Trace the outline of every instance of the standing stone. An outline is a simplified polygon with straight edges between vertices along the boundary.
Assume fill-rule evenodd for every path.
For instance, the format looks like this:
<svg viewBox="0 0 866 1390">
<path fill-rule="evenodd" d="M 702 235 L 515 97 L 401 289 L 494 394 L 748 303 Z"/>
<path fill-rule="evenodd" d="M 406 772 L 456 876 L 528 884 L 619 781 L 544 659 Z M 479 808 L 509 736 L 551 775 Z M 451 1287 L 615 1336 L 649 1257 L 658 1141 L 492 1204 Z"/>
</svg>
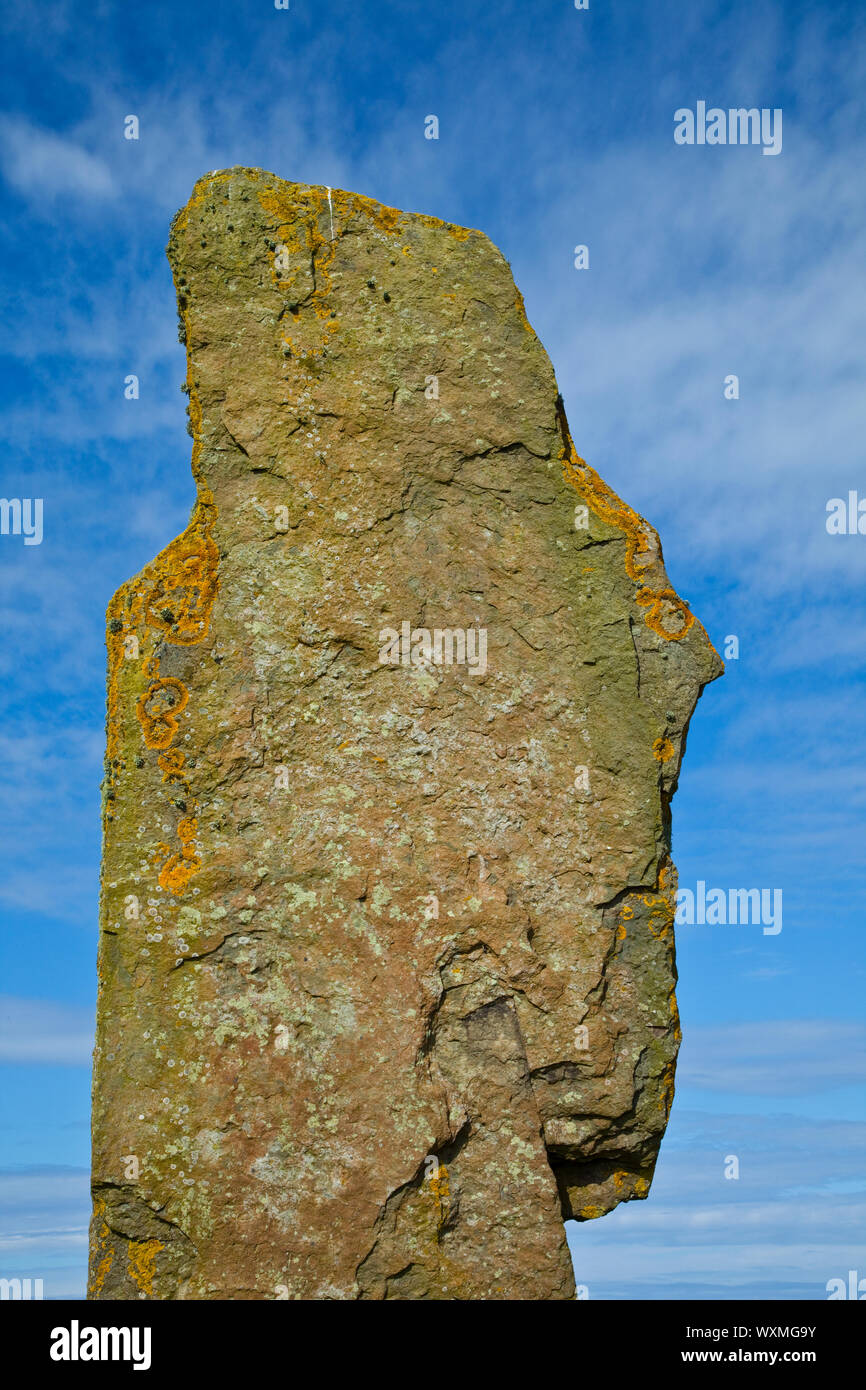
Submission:
<svg viewBox="0 0 866 1390">
<path fill-rule="evenodd" d="M 562 1217 L 586 1220 L 647 1192 L 672 1099 L 677 1045 L 670 814 L 688 723 L 702 687 L 722 669 L 703 629 L 667 582 L 657 535 L 574 452 L 550 362 L 527 320 L 506 260 L 482 233 L 385 207 L 357 194 L 284 182 L 261 170 L 237 168 L 203 177 L 173 224 L 169 248 L 186 348 L 196 502 L 187 530 L 112 598 L 108 615 L 108 705 L 95 1091 L 90 1297 L 118 1299 L 573 1299 L 575 1290 Z"/>
</svg>

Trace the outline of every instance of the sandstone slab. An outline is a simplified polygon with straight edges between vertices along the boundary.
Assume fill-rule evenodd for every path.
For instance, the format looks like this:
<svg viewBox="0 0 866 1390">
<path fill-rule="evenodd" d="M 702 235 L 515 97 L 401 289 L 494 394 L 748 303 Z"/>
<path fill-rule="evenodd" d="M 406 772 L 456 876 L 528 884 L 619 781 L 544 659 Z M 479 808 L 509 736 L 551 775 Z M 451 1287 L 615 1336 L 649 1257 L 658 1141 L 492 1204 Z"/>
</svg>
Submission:
<svg viewBox="0 0 866 1390">
<path fill-rule="evenodd" d="M 562 1218 L 590 1219 L 647 1192 L 672 1099 L 677 1045 L 670 813 L 690 718 L 702 687 L 722 669 L 702 627 L 668 583 L 657 535 L 574 451 L 549 359 L 527 320 L 506 260 L 484 235 L 336 190 L 286 183 L 261 170 L 236 168 L 202 178 L 172 227 L 169 249 L 185 342 L 197 501 L 186 531 L 113 597 L 108 614 L 108 707 L 97 1046 L 95 1052 L 90 1297 L 118 1299 L 572 1299 L 575 1291 Z"/>
</svg>

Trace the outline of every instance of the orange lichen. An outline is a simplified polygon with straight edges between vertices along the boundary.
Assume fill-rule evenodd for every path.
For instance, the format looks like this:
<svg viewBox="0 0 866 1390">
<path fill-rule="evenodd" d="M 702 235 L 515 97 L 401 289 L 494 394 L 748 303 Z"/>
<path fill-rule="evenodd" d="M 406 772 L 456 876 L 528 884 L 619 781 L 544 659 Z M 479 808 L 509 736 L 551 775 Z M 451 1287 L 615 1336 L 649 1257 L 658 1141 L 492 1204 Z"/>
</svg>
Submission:
<svg viewBox="0 0 866 1390">
<path fill-rule="evenodd" d="M 628 1170 L 616 1170 L 609 1176 L 613 1191 L 613 1199 L 600 1203 L 588 1203 L 576 1212 L 576 1220 L 590 1220 L 597 1219 L 607 1214 L 614 1205 L 637 1198 L 644 1198 L 648 1195 L 650 1183 L 648 1178 L 634 1173 Z"/>
<path fill-rule="evenodd" d="M 680 599 L 672 588 L 668 587 L 655 591 L 644 586 L 635 596 L 636 603 L 642 607 L 650 607 L 650 612 L 644 616 L 646 624 L 660 636 L 666 640 L 678 640 L 688 632 L 695 620 L 694 616 L 688 609 L 684 601 Z M 666 615 L 673 625 L 674 631 L 664 624 L 663 619 Z"/>
<path fill-rule="evenodd" d="M 518 289 L 516 295 L 516 305 L 519 317 L 526 331 L 536 336 L 527 316 L 523 297 Z"/>
<path fill-rule="evenodd" d="M 321 326 L 316 335 L 305 334 L 307 341 L 302 341 L 285 332 L 281 343 L 296 360 L 309 370 L 309 362 L 322 356 L 332 335 L 339 329 L 339 323 L 332 315 L 332 306 L 329 297 L 332 286 L 330 270 L 336 253 L 337 239 L 320 231 L 320 223 L 324 223 L 329 233 L 334 210 L 345 212 L 338 196 L 328 202 L 328 190 L 317 187 L 306 189 L 296 185 L 281 185 L 279 189 L 269 186 L 259 192 L 260 205 L 278 222 L 274 234 L 278 239 L 281 254 L 283 247 L 289 258 L 289 266 L 278 265 L 276 257 L 271 267 L 271 283 L 283 294 L 290 293 L 299 273 L 313 271 L 314 286 L 309 299 Z"/>
<path fill-rule="evenodd" d="M 146 745 L 153 749 L 167 749 L 172 742 L 179 728 L 178 717 L 188 702 L 189 696 L 186 686 L 177 678 L 166 677 L 154 680 L 137 702 L 136 711 L 143 733 Z"/>
<path fill-rule="evenodd" d="M 142 651 L 141 671 L 152 680 L 158 679 L 159 661 L 154 651 L 146 650 L 149 628 L 157 629 L 173 645 L 190 645 L 201 641 L 206 634 L 218 588 L 218 549 L 209 535 L 217 514 L 209 489 L 202 485 L 206 500 L 198 500 L 186 530 L 166 547 L 145 569 L 138 578 L 123 585 L 114 595 L 108 607 L 106 644 L 108 649 L 107 754 L 110 770 L 119 747 L 119 678 L 126 656 L 126 638 L 135 637 Z M 194 461 L 200 448 L 200 436 L 197 430 L 193 446 Z M 193 418 L 201 418 L 197 409 Z"/>
<path fill-rule="evenodd" d="M 579 1220 L 588 1220 L 600 1218 L 606 1214 L 609 1209 L 605 1206 L 594 1204 L 589 1204 L 579 1209 L 575 1216 Z"/>
<path fill-rule="evenodd" d="M 674 1076 L 675 1068 L 673 1062 L 669 1062 L 665 1067 L 662 1076 L 661 1098 L 659 1107 L 664 1115 L 666 1121 L 668 1120 L 674 1097 Z"/>
<path fill-rule="evenodd" d="M 624 1201 L 643 1198 L 647 1196 L 649 1189 L 649 1182 L 647 1178 L 627 1170 L 617 1170 L 612 1174 L 612 1178 L 615 1192 L 619 1201 Z"/>
<path fill-rule="evenodd" d="M 218 550 L 209 535 L 184 534 L 169 548 L 168 563 L 160 574 L 147 600 L 145 619 L 149 625 L 163 632 L 172 644 L 189 645 L 199 642 L 206 631 L 217 590 Z"/>
<path fill-rule="evenodd" d="M 672 928 L 674 919 L 674 907 L 670 895 L 666 892 L 662 891 L 654 894 L 646 894 L 641 896 L 641 900 L 650 911 L 647 923 L 650 933 L 656 937 L 662 937 Z"/>
<path fill-rule="evenodd" d="M 155 1239 L 141 1242 L 129 1240 L 127 1253 L 129 1278 L 146 1297 L 153 1297 L 153 1284 L 157 1254 L 165 1248 L 164 1244 Z"/>
<path fill-rule="evenodd" d="M 107 619 L 108 677 L 107 722 L 107 805 L 112 800 L 120 766 L 120 673 L 130 650 L 141 656 L 140 673 L 148 683 L 134 705 L 146 748 L 160 751 L 158 762 L 164 782 L 179 782 L 194 812 L 195 804 L 184 772 L 185 755 L 178 750 L 169 750 L 180 729 L 179 716 L 189 703 L 189 691 L 180 679 L 160 676 L 161 644 L 188 646 L 201 642 L 207 634 L 219 586 L 218 573 L 219 551 L 211 535 L 217 516 L 213 493 L 201 471 L 202 412 L 187 348 L 187 387 L 193 440 L 191 464 L 199 493 L 188 526 L 145 569 L 140 576 L 121 587 L 109 603 Z M 161 885 L 174 893 L 182 892 L 202 862 L 193 843 L 195 831 L 184 836 L 179 829 L 180 851 L 169 858 L 158 877 Z M 175 223 L 178 230 L 186 229 L 190 209 L 204 201 L 215 183 L 227 181 L 227 174 L 199 181 L 186 208 Z M 172 853 L 167 845 L 157 847 L 156 864 Z M 189 344 L 188 306 L 180 309 Z"/>
<path fill-rule="evenodd" d="M 94 1254 L 94 1261 L 99 1256 L 98 1264 L 92 1265 L 93 1270 L 88 1289 L 88 1298 L 95 1298 L 101 1293 L 107 1276 L 110 1270 L 114 1257 L 113 1247 L 109 1243 L 111 1234 L 107 1223 L 103 1220 L 95 1241 L 96 1248 Z M 103 1199 L 96 1199 L 94 1206 L 94 1216 L 96 1220 L 103 1216 L 105 1211 L 105 1203 Z"/>
<path fill-rule="evenodd" d="M 185 755 L 181 750 L 172 749 L 159 755 L 157 762 L 158 766 L 163 773 L 162 781 L 165 782 L 178 780 L 185 783 L 185 779 L 182 772 L 185 762 Z"/>
<path fill-rule="evenodd" d="M 429 1178 L 429 1185 L 433 1195 L 437 1211 L 437 1225 L 441 1228 L 447 1216 L 450 1205 L 450 1187 L 448 1171 L 444 1164 L 439 1163 L 437 1169 Z"/>
<path fill-rule="evenodd" d="M 442 229 L 457 242 L 465 242 L 470 235 L 483 235 L 475 229 L 455 224 L 424 214 L 413 214 L 412 221 L 419 221 L 425 226 L 436 229 Z"/>
<path fill-rule="evenodd" d="M 646 920 L 650 933 L 657 938 L 663 937 L 673 926 L 675 911 L 673 866 L 666 860 L 658 870 L 656 891 L 632 892 L 619 906 L 615 935 L 618 941 L 626 940 L 627 930 L 626 923 L 635 918 L 635 904 L 640 903 L 649 910 Z"/>
<path fill-rule="evenodd" d="M 182 893 L 201 865 L 196 843 L 197 829 L 197 820 L 193 815 L 180 820 L 178 827 L 178 837 L 181 843 L 181 850 L 170 857 L 160 871 L 158 878 L 160 886 L 176 895 Z"/>
<path fill-rule="evenodd" d="M 650 610 L 645 616 L 646 625 L 666 641 L 679 641 L 693 626 L 695 618 L 686 604 L 664 580 L 658 538 L 646 521 L 620 498 L 576 452 L 561 405 L 558 412 L 563 439 L 562 459 L 564 476 L 601 520 L 623 532 L 626 540 L 625 569 L 630 578 L 641 586 L 635 596 L 637 604 Z"/>
<path fill-rule="evenodd" d="M 197 181 L 186 205 L 177 215 L 174 225 L 178 231 L 187 231 L 190 212 L 195 208 L 202 206 L 208 196 L 212 196 L 215 188 L 230 181 L 234 171 L 226 170 L 212 173 L 204 176 Z M 250 168 L 245 171 L 253 177 L 257 171 Z"/>
<path fill-rule="evenodd" d="M 286 267 L 275 261 L 271 268 L 271 282 L 283 295 L 291 290 L 299 273 L 313 271 L 314 285 L 307 298 L 321 324 L 318 336 L 305 342 L 300 335 L 284 333 L 281 346 L 308 371 L 309 364 L 323 355 L 330 339 L 340 326 L 329 297 L 332 289 L 331 270 L 339 239 L 333 228 L 357 215 L 365 216 L 374 229 L 389 236 L 397 233 L 404 215 L 400 210 L 386 206 L 369 197 L 336 189 L 279 182 L 267 184 L 258 190 L 259 202 L 275 223 L 273 234 L 289 256 L 290 264 Z M 457 241 L 465 241 L 472 231 L 425 215 L 413 215 L 411 221 L 444 230 Z M 402 246 L 402 254 L 411 254 L 409 246 Z"/>
<path fill-rule="evenodd" d="M 666 737 L 660 737 L 653 742 L 652 751 L 654 758 L 661 763 L 668 761 L 674 754 L 675 750 L 671 740 Z"/>
</svg>

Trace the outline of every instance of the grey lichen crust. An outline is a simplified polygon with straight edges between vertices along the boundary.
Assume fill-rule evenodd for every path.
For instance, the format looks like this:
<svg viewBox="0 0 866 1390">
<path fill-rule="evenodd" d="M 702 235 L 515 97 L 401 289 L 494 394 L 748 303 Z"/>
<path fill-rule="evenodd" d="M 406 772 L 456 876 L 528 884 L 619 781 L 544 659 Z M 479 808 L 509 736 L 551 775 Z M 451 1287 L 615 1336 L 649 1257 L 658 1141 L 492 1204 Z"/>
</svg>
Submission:
<svg viewBox="0 0 866 1390">
<path fill-rule="evenodd" d="M 187 531 L 115 595 L 108 612 L 109 700 L 94 1130 L 90 1297 L 197 1299 L 572 1299 L 575 1293 L 562 1216 L 586 1220 L 647 1192 L 672 1099 L 677 1042 L 669 806 L 695 701 L 722 667 L 702 628 L 668 584 L 657 536 L 574 452 L 549 360 L 527 321 L 506 260 L 483 234 L 385 207 L 354 194 L 284 182 L 261 170 L 237 168 L 202 178 L 172 227 L 169 249 L 186 345 L 196 503 Z"/>
</svg>

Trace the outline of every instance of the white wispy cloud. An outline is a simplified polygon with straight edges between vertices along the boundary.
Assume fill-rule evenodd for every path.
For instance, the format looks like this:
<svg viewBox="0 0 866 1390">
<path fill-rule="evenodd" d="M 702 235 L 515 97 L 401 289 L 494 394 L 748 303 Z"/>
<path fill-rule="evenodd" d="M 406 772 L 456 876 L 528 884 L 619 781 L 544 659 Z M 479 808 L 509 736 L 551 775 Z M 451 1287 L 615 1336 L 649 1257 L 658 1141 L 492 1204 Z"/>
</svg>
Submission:
<svg viewBox="0 0 866 1390">
<path fill-rule="evenodd" d="M 92 1010 L 45 1000 L 24 998 L 11 995 L 0 995 L 0 1062 L 26 1064 L 34 1063 L 67 1066 L 90 1065 L 93 1045 L 94 1027 Z"/>
<path fill-rule="evenodd" d="M 90 1214 L 89 1174 L 84 1169 L 46 1167 L 0 1171 L 0 1277 L 42 1279 L 44 1298 L 84 1298 L 86 1282 L 88 1225 Z"/>
<path fill-rule="evenodd" d="M 589 1285 L 590 1298 L 722 1298 L 825 1299 L 828 1279 L 845 1276 L 851 1267 L 864 1268 L 861 1234 L 866 1216 L 866 1186 L 861 1165 L 866 1125 L 852 1122 L 816 1122 L 771 1108 L 765 1115 L 711 1114 L 685 1108 L 676 1100 L 648 1200 L 624 1204 L 603 1219 L 567 1226 L 577 1281 Z M 739 1160 L 739 1178 L 726 1178 L 731 1155 Z"/>
<path fill-rule="evenodd" d="M 0 168 L 5 179 L 18 191 L 27 195 L 36 194 L 42 202 L 50 202 L 60 197 L 105 199 L 115 193 L 114 182 L 106 161 L 90 152 L 71 137 L 38 127 L 20 116 L 5 115 L 0 118 Z"/>
<path fill-rule="evenodd" d="M 685 1038 L 678 1066 L 677 1081 L 679 1087 L 689 1086 L 705 1090 L 784 1096 L 866 1082 L 866 1025 L 858 1021 L 799 1019 L 727 1024 L 720 1027 L 690 1027 Z"/>
</svg>

